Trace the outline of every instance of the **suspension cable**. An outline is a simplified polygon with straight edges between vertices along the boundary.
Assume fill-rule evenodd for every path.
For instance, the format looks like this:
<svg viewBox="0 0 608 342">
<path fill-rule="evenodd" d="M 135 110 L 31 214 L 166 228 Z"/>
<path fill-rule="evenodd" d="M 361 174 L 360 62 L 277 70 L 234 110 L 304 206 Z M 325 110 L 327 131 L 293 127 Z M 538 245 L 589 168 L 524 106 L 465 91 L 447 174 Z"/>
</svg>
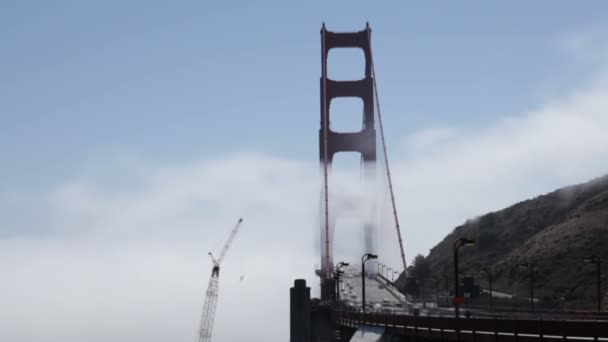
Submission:
<svg viewBox="0 0 608 342">
<path fill-rule="evenodd" d="M 386 146 L 379 100 L 376 80 L 372 49 L 371 46 L 371 30 L 368 29 L 368 37 L 370 48 L 370 60 L 375 99 L 378 116 L 378 122 L 380 130 L 381 141 L 383 150 L 383 155 L 386 167 L 386 173 L 394 217 L 397 234 L 400 247 L 400 252 L 404 270 L 407 276 L 407 266 L 404 249 L 400 228 L 396 205 L 392 183 Z"/>
<path fill-rule="evenodd" d="M 323 91 L 323 141 L 324 139 L 323 164 L 324 190 L 324 201 L 325 235 L 325 275 L 326 279 L 330 278 L 332 273 L 330 267 L 330 255 L 329 226 L 328 209 L 329 205 L 328 200 L 328 125 L 327 100 L 326 88 L 327 84 L 327 68 L 326 61 L 325 36 L 326 30 L 325 25 L 323 22 L 322 31 L 322 69 Z"/>
</svg>

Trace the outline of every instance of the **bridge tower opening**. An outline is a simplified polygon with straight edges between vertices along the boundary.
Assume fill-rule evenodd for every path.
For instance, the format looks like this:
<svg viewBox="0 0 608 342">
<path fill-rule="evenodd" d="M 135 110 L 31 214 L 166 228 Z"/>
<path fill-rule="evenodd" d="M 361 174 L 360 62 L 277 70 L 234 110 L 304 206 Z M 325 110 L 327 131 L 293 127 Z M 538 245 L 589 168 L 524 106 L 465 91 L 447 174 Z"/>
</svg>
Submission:
<svg viewBox="0 0 608 342">
<path fill-rule="evenodd" d="M 333 225 L 336 220 L 329 213 L 328 173 L 331 169 L 331 165 L 335 154 L 342 152 L 360 152 L 362 162 L 364 181 L 373 179 L 376 175 L 377 150 L 376 145 L 376 132 L 374 120 L 374 85 L 373 81 L 370 37 L 372 32 L 368 24 L 364 30 L 356 32 L 334 32 L 328 31 L 323 23 L 321 31 L 322 57 L 322 75 L 320 79 L 320 92 L 321 118 L 319 134 L 319 152 L 321 169 L 323 174 L 323 182 L 321 218 L 321 268 L 318 273 L 321 278 L 321 300 L 327 300 L 331 299 L 333 291 Z M 327 77 L 327 61 L 330 50 L 335 48 L 358 48 L 362 50 L 365 58 L 365 73 L 363 78 L 358 80 L 333 80 Z M 363 106 L 362 130 L 354 132 L 339 132 L 331 129 L 331 104 L 333 99 L 352 97 L 361 99 Z M 371 222 L 363 226 L 366 252 L 376 252 L 373 239 L 374 233 L 374 226 Z M 353 113 L 353 121 L 361 118 L 357 113 Z"/>
</svg>

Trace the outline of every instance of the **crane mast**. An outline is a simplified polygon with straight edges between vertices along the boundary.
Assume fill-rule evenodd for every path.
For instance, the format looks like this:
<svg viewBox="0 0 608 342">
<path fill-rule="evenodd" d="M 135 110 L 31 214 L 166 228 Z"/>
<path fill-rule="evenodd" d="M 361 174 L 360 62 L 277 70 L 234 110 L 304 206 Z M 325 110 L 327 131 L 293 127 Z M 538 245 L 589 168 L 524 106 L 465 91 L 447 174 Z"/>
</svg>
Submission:
<svg viewBox="0 0 608 342">
<path fill-rule="evenodd" d="M 198 334 L 197 342 L 210 342 L 211 340 L 212 333 L 219 290 L 219 277 L 220 265 L 235 237 L 243 220 L 241 217 L 232 230 L 228 239 L 221 250 L 219 258 L 216 260 L 210 252 L 209 254 L 213 262 L 213 265 L 211 275 L 207 289 L 204 302 Z"/>
</svg>

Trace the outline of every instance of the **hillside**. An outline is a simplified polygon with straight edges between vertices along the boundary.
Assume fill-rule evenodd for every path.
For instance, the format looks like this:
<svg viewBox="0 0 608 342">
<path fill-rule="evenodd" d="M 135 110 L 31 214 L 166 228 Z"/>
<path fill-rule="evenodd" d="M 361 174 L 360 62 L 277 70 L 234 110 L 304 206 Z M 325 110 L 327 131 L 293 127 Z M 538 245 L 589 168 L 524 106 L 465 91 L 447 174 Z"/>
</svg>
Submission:
<svg viewBox="0 0 608 342">
<path fill-rule="evenodd" d="M 528 272 L 516 269 L 519 263 L 530 262 L 535 265 L 535 297 L 546 300 L 564 298 L 564 301 L 590 307 L 595 300 L 595 267 L 584 263 L 582 259 L 591 254 L 597 254 L 608 266 L 608 175 L 586 183 L 567 187 L 514 205 L 503 210 L 486 214 L 457 227 L 429 252 L 427 260 L 431 267 L 432 276 L 448 275 L 451 283 L 453 278 L 453 241 L 462 236 L 476 240 L 476 246 L 468 246 L 460 249 L 460 266 L 461 274 L 474 276 L 486 288 L 485 276 L 479 277 L 479 270 L 486 267 L 491 269 L 494 277 L 494 288 L 499 291 L 524 296 L 528 293 Z M 606 288 L 606 266 L 603 270 L 602 284 Z"/>
</svg>

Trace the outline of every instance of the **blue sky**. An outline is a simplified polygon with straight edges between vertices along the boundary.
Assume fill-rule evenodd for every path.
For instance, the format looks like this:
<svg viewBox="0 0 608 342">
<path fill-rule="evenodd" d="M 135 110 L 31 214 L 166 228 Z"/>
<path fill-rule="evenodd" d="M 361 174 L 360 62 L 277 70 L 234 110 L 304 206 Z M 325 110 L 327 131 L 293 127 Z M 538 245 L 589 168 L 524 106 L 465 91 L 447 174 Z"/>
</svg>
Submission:
<svg viewBox="0 0 608 342">
<path fill-rule="evenodd" d="M 354 31 L 371 24 L 377 79 L 407 260 L 426 252 L 463 221 L 567 185 L 583 182 L 608 172 L 608 123 L 608 4 L 603 1 L 512 1 L 499 4 L 483 1 L 407 2 L 373 5 L 369 2 L 345 2 L 73 1 L 0 1 L 0 267 L 6 280 L 0 283 L 0 341 L 159 341 L 192 339 L 200 316 L 200 300 L 208 281 L 208 251 L 216 252 L 238 216 L 246 220 L 224 264 L 214 340 L 284 341 L 288 333 L 288 289 L 296 278 L 306 278 L 316 296 L 318 281 L 313 271 L 319 261 L 319 178 L 317 137 L 319 126 L 320 27 L 323 21 L 331 31 Z M 334 246 L 336 260 L 359 260 L 363 248 L 361 226 L 371 218 L 368 188 L 362 187 L 355 158 L 340 157 L 331 179 L 330 206 L 336 220 Z M 378 208 L 377 244 L 382 263 L 401 269 L 392 219 Z M 357 51 L 331 53 L 328 72 L 338 78 L 355 78 L 363 74 L 363 61 Z M 337 102 L 332 109 L 332 128 L 355 128 L 360 122 L 357 103 Z M 276 329 L 264 329 L 268 317 L 276 320 Z M 233 321 L 241 322 L 242 329 L 233 329 Z"/>
<path fill-rule="evenodd" d="M 604 2 L 586 2 L 584 6 L 565 1 L 510 2 L 500 5 L 483 2 L 452 3 L 432 2 L 402 2 L 380 6 L 365 2 L 273 2 L 245 3 L 193 1 L 178 2 L 146 1 L 13 1 L 0 4 L 1 75 L 0 110 L 4 123 L 0 128 L 0 146 L 2 190 L 45 187 L 59 183 L 91 160 L 121 153 L 134 153 L 159 162 L 213 157 L 241 150 L 255 150 L 304 160 L 316 160 L 318 120 L 318 79 L 320 72 L 319 28 L 324 20 L 331 31 L 360 30 L 368 20 L 373 30 L 373 41 L 381 100 L 386 121 L 389 146 L 397 146 L 400 138 L 427 126 L 451 124 L 478 125 L 537 106 L 542 99 L 586 78 L 592 65 L 578 62 L 560 50 L 560 38 L 573 32 L 601 27 L 608 7 Z M 359 54 L 341 54 L 334 64 L 337 76 L 355 75 L 361 70 Z"/>
</svg>

